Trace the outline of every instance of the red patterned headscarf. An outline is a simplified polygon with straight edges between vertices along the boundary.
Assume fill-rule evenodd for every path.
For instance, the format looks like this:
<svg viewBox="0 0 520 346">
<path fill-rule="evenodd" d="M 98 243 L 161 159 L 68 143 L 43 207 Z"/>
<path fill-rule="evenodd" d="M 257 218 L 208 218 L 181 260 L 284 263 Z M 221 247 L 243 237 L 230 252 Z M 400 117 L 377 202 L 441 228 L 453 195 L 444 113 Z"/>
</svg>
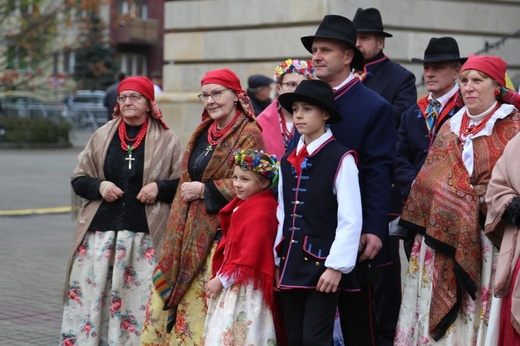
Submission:
<svg viewBox="0 0 520 346">
<path fill-rule="evenodd" d="M 230 89 L 234 91 L 238 98 L 238 103 L 243 112 L 251 119 L 254 120 L 255 116 L 251 102 L 246 92 L 242 89 L 240 80 L 236 74 L 232 71 L 228 69 L 219 69 L 213 70 L 207 72 L 201 81 L 201 85 L 212 84 L 217 84 Z M 204 109 L 202 116 L 203 120 L 210 116 L 209 115 L 208 112 Z"/>
<path fill-rule="evenodd" d="M 138 92 L 147 98 L 150 104 L 150 110 L 149 115 L 160 123 L 164 127 L 162 128 L 168 129 L 168 127 L 162 118 L 162 112 L 159 107 L 155 101 L 154 87 L 152 81 L 146 77 L 142 76 L 134 76 L 123 79 L 119 84 L 117 92 L 118 96 L 122 91 L 131 90 Z M 116 103 L 114 109 L 113 118 L 122 117 L 121 113 L 119 103 Z"/>
</svg>

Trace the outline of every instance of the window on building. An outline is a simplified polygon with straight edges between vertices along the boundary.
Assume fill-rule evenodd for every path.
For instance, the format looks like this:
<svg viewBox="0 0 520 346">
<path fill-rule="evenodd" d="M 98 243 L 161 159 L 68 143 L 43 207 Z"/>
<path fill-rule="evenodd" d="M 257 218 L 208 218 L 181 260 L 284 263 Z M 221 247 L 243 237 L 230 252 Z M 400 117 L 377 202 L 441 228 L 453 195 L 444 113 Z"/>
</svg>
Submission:
<svg viewBox="0 0 520 346">
<path fill-rule="evenodd" d="M 42 0 L 12 0 L 7 2 L 7 9 L 15 15 L 29 15 L 33 13 L 39 13 L 39 6 Z"/>
<path fill-rule="evenodd" d="M 146 55 L 142 54 L 132 53 L 120 53 L 120 61 L 121 71 L 125 71 L 129 75 L 147 75 L 147 59 Z"/>
<path fill-rule="evenodd" d="M 63 52 L 63 72 L 66 73 L 73 73 L 74 67 L 74 52 L 70 49 L 65 49 Z"/>
<path fill-rule="evenodd" d="M 31 60 L 30 51 L 24 48 L 14 45 L 8 45 L 6 55 L 7 59 L 6 68 L 25 71 L 24 70 L 28 71 L 32 70 L 30 65 Z"/>
<path fill-rule="evenodd" d="M 117 0 L 117 6 L 118 14 L 122 16 L 128 14 L 133 18 L 137 18 L 146 19 L 148 18 L 148 6 L 147 1 L 131 0 Z"/>
</svg>

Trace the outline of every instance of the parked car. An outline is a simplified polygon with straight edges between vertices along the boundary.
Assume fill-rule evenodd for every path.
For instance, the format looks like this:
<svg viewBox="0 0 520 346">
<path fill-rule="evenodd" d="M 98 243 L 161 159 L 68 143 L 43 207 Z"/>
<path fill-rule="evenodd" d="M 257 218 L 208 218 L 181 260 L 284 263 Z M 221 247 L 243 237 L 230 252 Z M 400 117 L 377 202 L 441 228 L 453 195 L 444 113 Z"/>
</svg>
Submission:
<svg viewBox="0 0 520 346">
<path fill-rule="evenodd" d="M 59 118 L 63 118 L 67 116 L 67 107 L 61 104 L 48 104 L 38 97 L 25 92 L 10 91 L 6 92 L 0 93 L 0 113 L 6 117 L 18 116 L 23 117 L 34 117 Z"/>
<path fill-rule="evenodd" d="M 80 128 L 89 127 L 96 129 L 107 121 L 107 110 L 104 105 L 105 91 L 99 90 L 78 90 L 77 92 L 67 96 L 64 101 L 68 108 L 70 117 L 75 125 Z"/>
</svg>

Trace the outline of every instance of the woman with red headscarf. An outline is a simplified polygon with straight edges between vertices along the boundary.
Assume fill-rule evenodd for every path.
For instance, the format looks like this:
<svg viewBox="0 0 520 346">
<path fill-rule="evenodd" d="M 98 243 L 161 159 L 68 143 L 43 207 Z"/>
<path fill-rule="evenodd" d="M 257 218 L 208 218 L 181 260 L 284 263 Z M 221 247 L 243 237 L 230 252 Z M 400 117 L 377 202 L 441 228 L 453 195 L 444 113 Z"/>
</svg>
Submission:
<svg viewBox="0 0 520 346">
<path fill-rule="evenodd" d="M 183 150 L 179 139 L 163 122 L 161 112 L 154 100 L 153 84 L 147 77 L 128 77 L 119 84 L 113 119 L 95 132 L 78 158 L 78 164 L 70 178 L 74 192 L 73 211 L 77 219 L 76 235 L 69 262 L 61 336 L 61 345 L 101 345 L 138 344 L 145 315 L 145 306 L 151 292 L 151 277 L 156 264 L 155 250 L 163 236 L 171 205 L 181 174 L 180 166 Z"/>
<path fill-rule="evenodd" d="M 153 292 L 147 308 L 147 316 L 141 341 L 141 345 L 199 345 L 202 337 L 207 308 L 204 287 L 211 276 L 211 262 L 212 254 L 221 235 L 218 213 L 235 195 L 232 182 L 233 164 L 233 149 L 263 149 L 264 145 L 261 132 L 256 122 L 250 101 L 246 93 L 241 87 L 239 78 L 231 70 L 221 69 L 207 72 L 201 82 L 201 93 L 198 98 L 204 103 L 203 119 L 190 138 L 182 163 L 182 173 L 176 197 L 173 201 L 165 239 L 153 278 Z"/>
<path fill-rule="evenodd" d="M 506 63 L 498 57 L 471 55 L 464 64 L 460 76 L 460 89 L 465 105 L 441 127 L 423 166 L 411 187 L 410 193 L 404 206 L 400 225 L 417 232 L 412 249 L 394 345 L 496 345 L 497 318 L 493 311 L 498 305 L 493 297 L 493 283 L 498 250 L 484 234 L 484 222 L 487 211 L 485 197 L 492 171 L 507 144 L 520 130 L 520 115 L 514 106 L 501 101 L 501 91 L 505 85 Z"/>
</svg>

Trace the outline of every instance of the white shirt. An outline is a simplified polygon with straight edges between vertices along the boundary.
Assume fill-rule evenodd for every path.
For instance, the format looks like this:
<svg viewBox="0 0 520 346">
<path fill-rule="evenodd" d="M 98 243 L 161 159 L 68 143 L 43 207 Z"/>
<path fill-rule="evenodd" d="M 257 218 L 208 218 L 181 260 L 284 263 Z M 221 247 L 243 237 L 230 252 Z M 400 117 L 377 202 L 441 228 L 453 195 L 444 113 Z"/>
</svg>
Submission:
<svg viewBox="0 0 520 346">
<path fill-rule="evenodd" d="M 340 163 L 332 191 L 337 195 L 338 209 L 337 216 L 338 220 L 335 239 L 332 244 L 329 254 L 325 262 L 325 267 L 334 269 L 346 274 L 353 270 L 356 264 L 361 232 L 362 226 L 362 215 L 361 200 L 358 176 L 358 170 L 353 155 L 348 155 L 344 156 Z M 283 182 L 283 175 L 280 169 L 278 189 L 278 206 L 277 210 L 278 228 L 275 243 L 275 247 L 281 242 L 283 234 L 284 215 Z M 307 145 L 307 150 L 310 156 L 324 143 L 333 135 L 331 131 L 328 127 L 325 133 L 315 140 Z M 296 154 L 300 151 L 304 145 L 304 137 L 302 134 L 296 149 Z M 274 249 L 275 262 L 279 267 L 280 259 Z"/>
<path fill-rule="evenodd" d="M 459 87 L 456 83 L 451 90 L 447 93 L 436 99 L 441 105 L 439 111 L 439 115 L 453 95 L 459 91 Z M 431 93 L 430 93 L 428 97 L 428 99 L 429 101 L 434 100 L 434 99 Z"/>
</svg>

